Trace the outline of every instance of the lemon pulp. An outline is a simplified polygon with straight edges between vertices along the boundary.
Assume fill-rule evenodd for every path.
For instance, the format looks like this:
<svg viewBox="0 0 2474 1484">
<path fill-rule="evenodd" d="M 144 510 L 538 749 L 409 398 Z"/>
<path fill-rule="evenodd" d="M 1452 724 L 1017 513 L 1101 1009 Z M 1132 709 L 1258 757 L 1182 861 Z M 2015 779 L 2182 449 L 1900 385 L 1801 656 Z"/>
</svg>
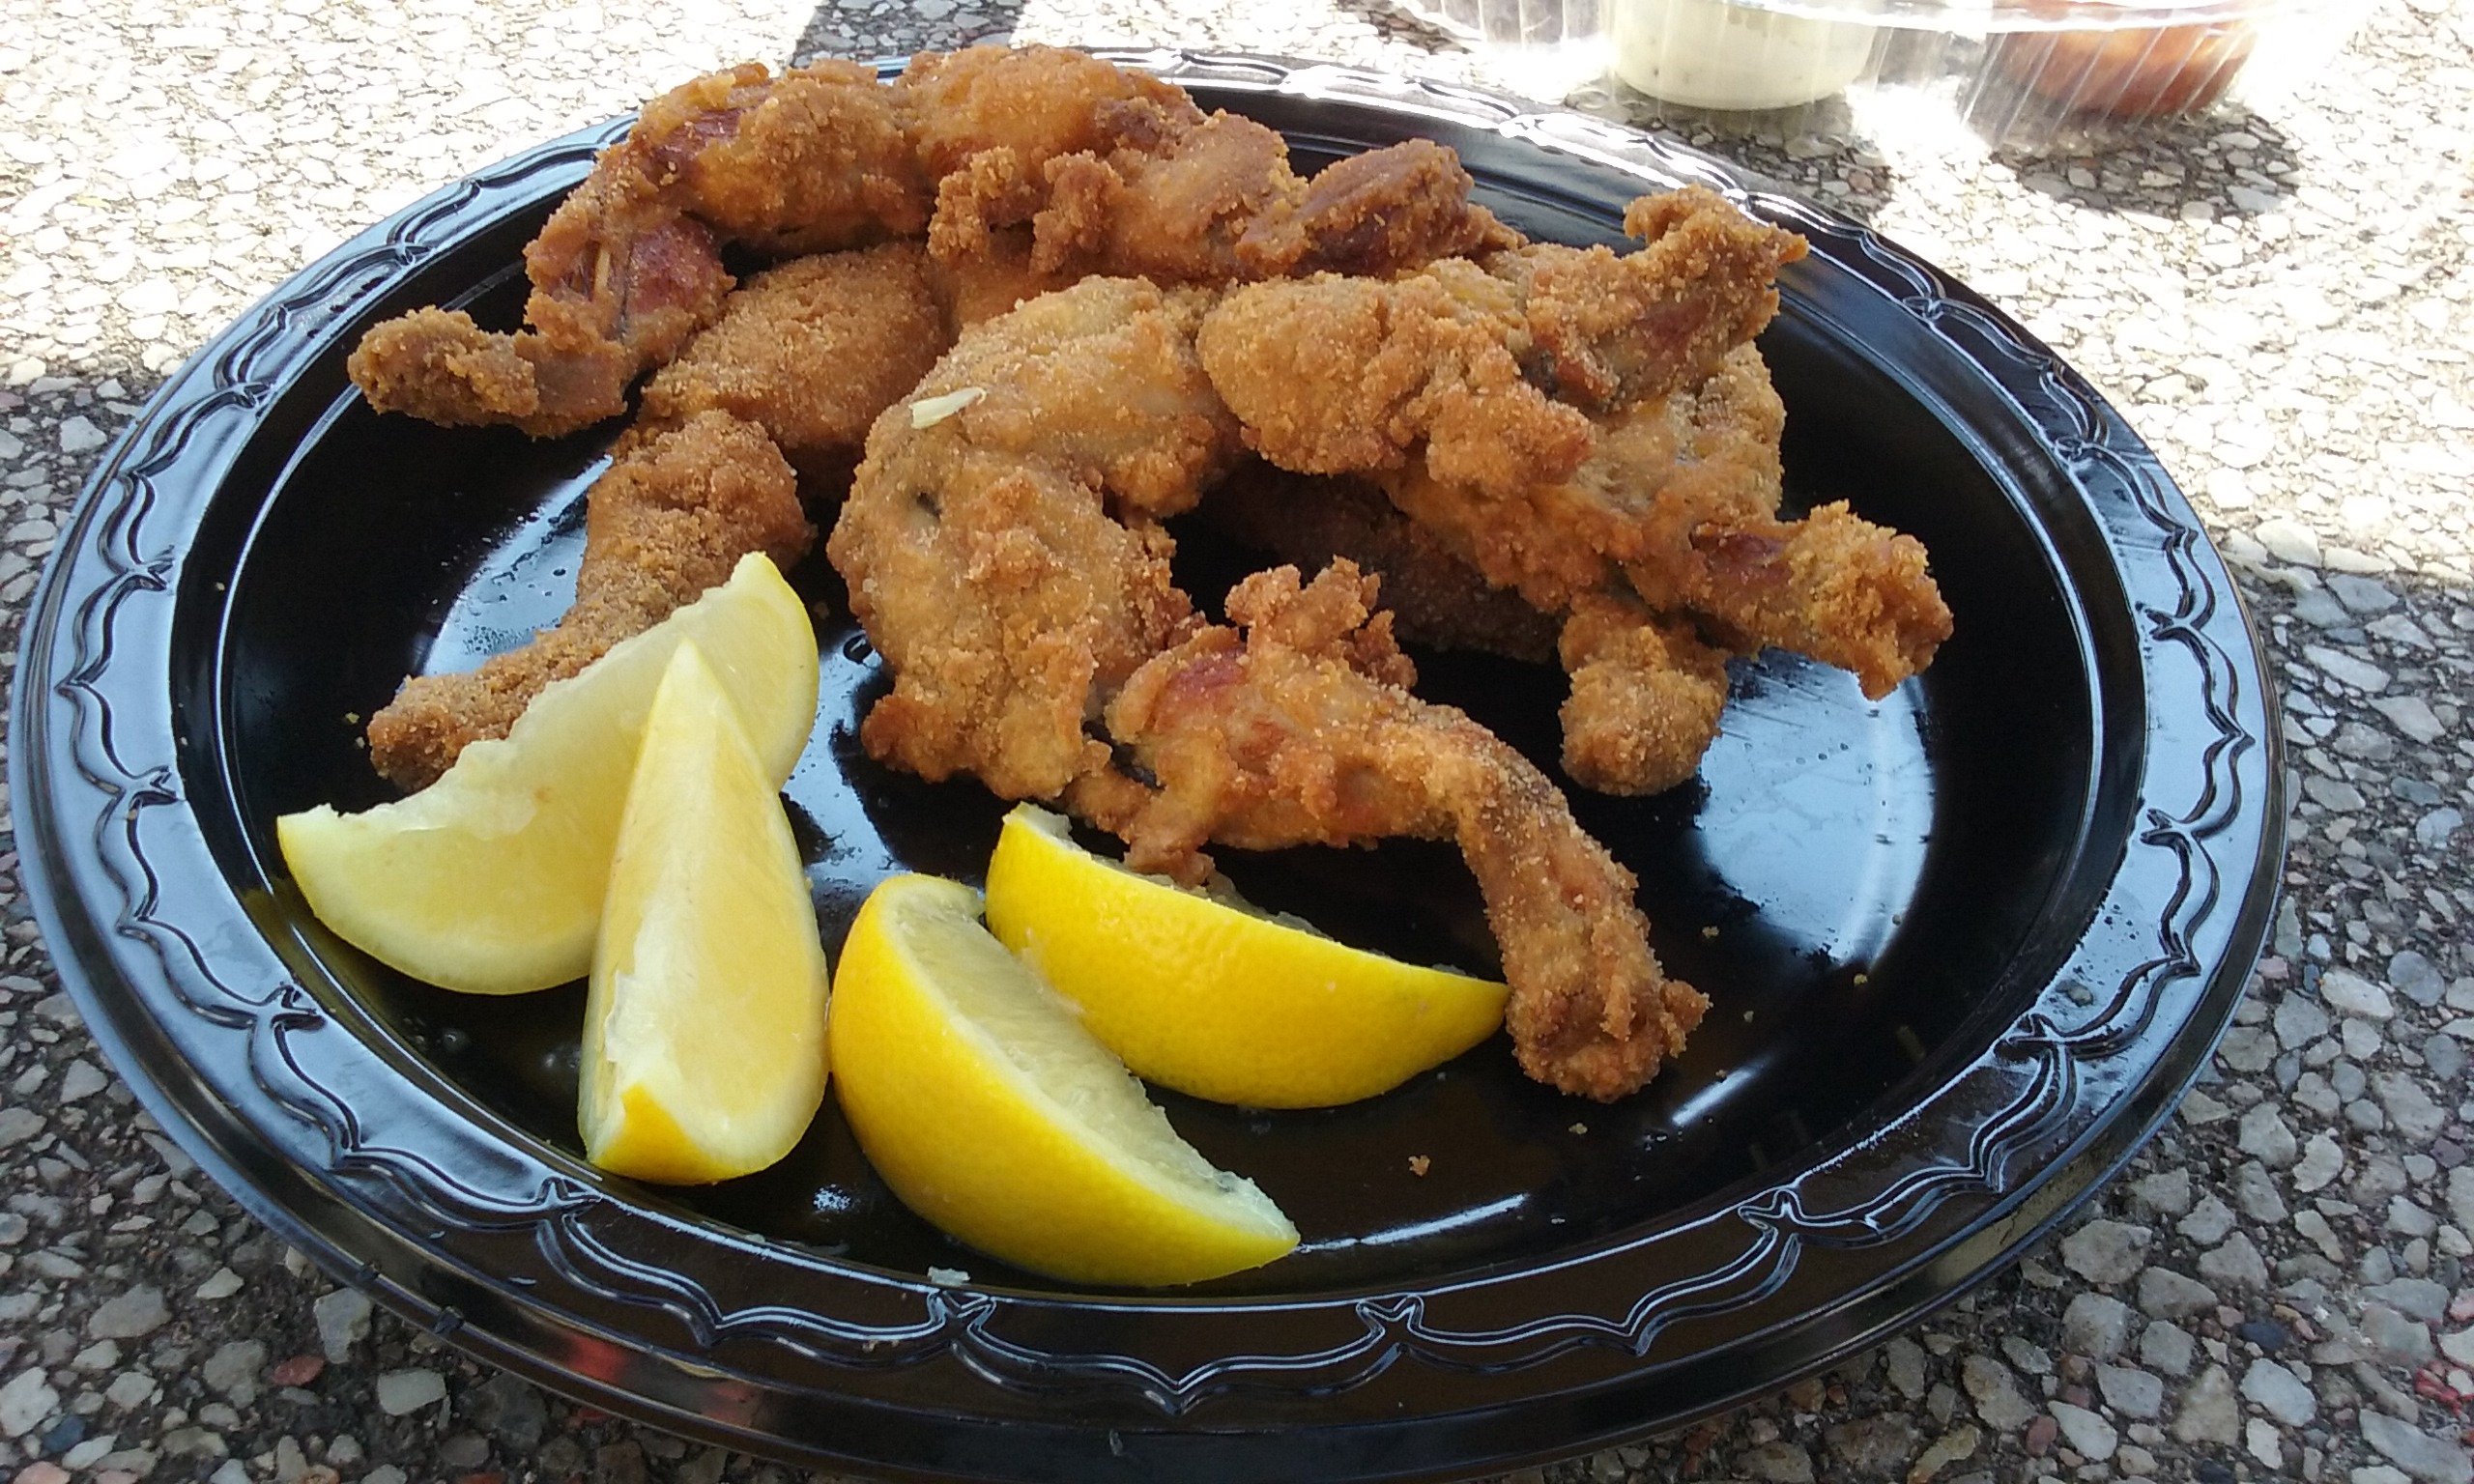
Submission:
<svg viewBox="0 0 2474 1484">
<path fill-rule="evenodd" d="M 826 969 L 800 859 L 768 765 L 747 737 L 726 690 L 691 640 L 673 652 L 648 715 L 617 842 L 592 968 L 584 1030 L 579 1121 L 589 1157 L 603 1168 L 655 1182 L 694 1184 L 733 1178 L 774 1164 L 797 1143 L 820 1103 L 826 1078 Z"/>
</svg>

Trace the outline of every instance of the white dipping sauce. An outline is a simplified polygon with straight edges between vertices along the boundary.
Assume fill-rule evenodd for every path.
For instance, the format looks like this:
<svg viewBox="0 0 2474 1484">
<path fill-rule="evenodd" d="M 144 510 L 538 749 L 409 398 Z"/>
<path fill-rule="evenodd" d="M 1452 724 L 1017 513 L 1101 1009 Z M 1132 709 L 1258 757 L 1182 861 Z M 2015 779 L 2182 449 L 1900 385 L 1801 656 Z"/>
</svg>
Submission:
<svg viewBox="0 0 2474 1484">
<path fill-rule="evenodd" d="M 1870 57 L 1877 28 L 1871 25 L 1791 16 L 1723 0 L 1621 0 L 1614 10 L 1615 72 L 1625 83 L 1652 97 L 1691 106 L 1732 110 L 1780 109 L 1834 95 L 1862 72 Z"/>
</svg>

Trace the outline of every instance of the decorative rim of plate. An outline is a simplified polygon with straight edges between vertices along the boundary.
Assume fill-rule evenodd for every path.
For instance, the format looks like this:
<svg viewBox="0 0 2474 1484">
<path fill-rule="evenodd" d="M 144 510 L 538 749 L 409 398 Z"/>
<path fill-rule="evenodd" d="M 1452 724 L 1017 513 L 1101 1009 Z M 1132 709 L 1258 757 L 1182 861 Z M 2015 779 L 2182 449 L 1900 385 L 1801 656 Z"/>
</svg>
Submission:
<svg viewBox="0 0 2474 1484">
<path fill-rule="evenodd" d="M 628 120 L 556 140 L 437 192 L 357 237 L 254 307 L 165 385 L 95 472 L 48 570 L 26 627 L 10 765 L 35 906 L 66 985 L 156 1119 L 261 1217 L 339 1273 L 448 1336 L 561 1388 L 747 1448 L 936 1472 L 1011 1472 L 1025 1427 L 1098 1464 L 1211 1438 L 1229 1460 L 1313 1420 L 1312 1404 L 1372 1387 L 1407 1410 L 1332 1464 L 1397 1476 L 1502 1467 L 1677 1423 L 1872 1343 L 2005 1262 L 2129 1157 L 2203 1063 L 2265 938 L 2284 837 L 2272 699 L 2237 594 L 2191 511 L 2150 451 L 2078 375 L 1985 302 L 1861 226 L 1774 192 L 1680 143 L 1481 91 L 1329 65 L 1169 50 L 1102 53 L 1216 92 L 1355 104 L 1532 144 L 1660 186 L 1696 182 L 1798 230 L 1998 384 L 2086 502 L 2140 634 L 2137 822 L 2098 914 L 2116 928 L 2101 945 L 2089 934 L 1986 1050 L 1869 1138 L 1750 1195 L 1550 1263 L 1349 1294 L 1240 1298 L 1084 1298 L 946 1286 L 849 1264 L 626 1200 L 452 1092 L 378 1097 L 405 1059 L 364 1016 L 306 992 L 254 884 L 228 882 L 196 824 L 165 667 L 190 538 L 259 416 L 440 249 L 570 185 Z M 1601 1405 L 1528 1430 L 1475 1413 L 1531 1400 L 1596 1398 Z M 988 1436 L 957 1449 L 885 1420 L 923 1406 Z M 1174 1315 L 1173 1344 L 1143 1331 L 1158 1313 Z"/>
</svg>

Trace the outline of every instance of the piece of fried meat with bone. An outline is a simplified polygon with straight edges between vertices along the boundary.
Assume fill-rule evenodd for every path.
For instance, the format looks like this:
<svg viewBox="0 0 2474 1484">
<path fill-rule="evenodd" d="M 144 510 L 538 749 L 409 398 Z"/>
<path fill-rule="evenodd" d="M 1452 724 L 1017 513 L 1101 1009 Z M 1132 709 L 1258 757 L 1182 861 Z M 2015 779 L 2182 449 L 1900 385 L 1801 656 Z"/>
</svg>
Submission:
<svg viewBox="0 0 2474 1484">
<path fill-rule="evenodd" d="M 916 164 L 893 96 L 865 66 L 828 60 L 775 77 L 757 63 L 708 74 L 651 100 L 624 140 L 604 153 L 586 181 L 566 197 L 524 254 L 532 289 L 520 333 L 485 331 L 464 311 L 426 308 L 372 328 L 351 357 L 348 370 L 374 407 L 446 424 L 509 424 L 540 437 L 567 433 L 624 412 L 626 388 L 640 372 L 668 361 L 695 331 L 713 321 L 732 283 L 719 250 L 734 241 L 773 253 L 800 253 L 858 245 L 925 231 L 934 190 Z"/>
<path fill-rule="evenodd" d="M 895 687 L 869 711 L 860 737 L 872 756 L 933 780 L 967 772 L 1006 798 L 1050 799 L 1069 787 L 1108 788 L 1110 752 L 1094 733 L 1107 699 L 1134 670 L 1193 628 L 1193 608 L 1169 578 L 1170 539 L 1157 522 L 1189 506 L 1236 455 L 1236 429 L 1193 356 L 1193 335 L 1209 295 L 1130 279 L 1090 278 L 969 329 L 910 396 L 879 416 L 826 551 L 848 584 L 852 608 L 891 670 Z"/>
<path fill-rule="evenodd" d="M 1251 285 L 1230 293 L 1206 320 L 1197 344 L 1215 385 L 1246 426 L 1248 444 L 1276 465 L 1301 472 L 1377 472 L 1419 464 L 1436 478 L 1504 496 L 1574 471 L 1596 444 L 1590 415 L 1696 384 L 1769 322 L 1777 308 L 1776 271 L 1804 253 L 1802 239 L 1748 219 L 1713 193 L 1694 188 L 1634 202 L 1625 219 L 1645 244 L 1629 254 L 1539 243 L 1477 261 L 1446 260 L 1390 280 L 1329 275 Z"/>
<path fill-rule="evenodd" d="M 861 249 L 811 255 L 758 272 L 726 299 L 716 322 L 697 334 L 676 358 L 651 376 L 644 388 L 642 415 L 625 436 L 628 442 L 657 434 L 704 412 L 721 412 L 759 425 L 804 479 L 820 486 L 847 479 L 876 417 L 911 389 L 950 346 L 952 337 L 927 253 L 916 242 L 898 242 Z"/>
<path fill-rule="evenodd" d="M 1559 648 L 1575 684 L 1565 709 L 1567 770 L 1589 786 L 1616 793 L 1654 793 L 1688 778 L 1718 728 L 1726 652 L 1784 646 L 1852 671 L 1875 699 L 1924 666 L 1951 627 L 1918 543 L 1828 505 L 1797 522 L 1779 520 L 1781 407 L 1751 339 L 1776 311 L 1775 271 L 1802 254 L 1801 241 L 1751 222 L 1710 192 L 1685 190 L 1634 203 L 1625 219 L 1647 244 L 1629 256 L 1539 245 L 1488 257 L 1482 271 L 1449 262 L 1385 284 L 1329 278 L 1249 287 L 1227 297 L 1198 339 L 1205 364 L 1263 456 L 1293 470 L 1360 470 L 1451 555 L 1568 626 Z"/>
<path fill-rule="evenodd" d="M 521 332 L 484 331 L 465 312 L 429 308 L 374 327 L 351 358 L 350 373 L 375 407 L 446 424 L 509 424 L 542 437 L 562 434 L 619 414 L 634 377 L 668 361 L 696 330 L 712 322 L 733 283 L 719 253 L 730 243 L 783 257 L 924 235 L 934 207 L 936 180 L 981 151 L 1001 146 L 1034 159 L 1094 144 L 1093 112 L 1107 100 L 1183 99 L 1169 86 L 1082 54 L 1050 47 L 988 48 L 916 58 L 902 81 L 886 87 L 867 66 L 828 59 L 777 75 L 753 63 L 704 75 L 650 101 L 625 139 L 606 152 L 525 252 L 532 292 Z"/>
<path fill-rule="evenodd" d="M 1952 626 L 1919 541 L 1855 516 L 1843 503 L 1827 504 L 1798 519 L 1781 519 L 1783 409 L 1756 348 L 1736 348 L 1703 382 L 1599 417 L 1594 449 L 1568 477 L 1535 482 L 1507 494 L 1438 477 L 1411 466 L 1373 475 L 1399 509 L 1497 585 L 1517 591 L 1540 610 L 1563 613 L 1587 594 L 1627 590 L 1655 614 L 1697 622 L 1720 646 L 1746 653 L 1774 645 L 1853 671 L 1867 696 L 1876 699 L 1927 666 Z"/>
<path fill-rule="evenodd" d="M 1415 671 L 1393 643 L 1387 615 L 1373 611 L 1376 583 L 1340 560 L 1305 586 L 1291 566 L 1254 574 L 1227 595 L 1231 627 L 1206 627 L 1137 671 L 1108 709 L 1108 730 L 1158 790 L 1123 826 L 1131 867 L 1197 880 L 1209 866 L 1199 847 L 1212 841 L 1246 849 L 1361 844 L 1401 836 L 1454 841 L 1481 888 L 1510 992 L 1506 1015 L 1519 1063 L 1531 1076 L 1572 1094 L 1609 1100 L 1636 1090 L 1681 1048 L 1709 1003 L 1695 988 L 1665 976 L 1648 943 L 1633 878 L 1577 825 L 1561 792 L 1524 757 L 1462 713 L 1410 695 Z"/>
<path fill-rule="evenodd" d="M 1282 136 L 1254 120 L 1140 99 L 1108 103 L 1095 111 L 1099 147 L 1039 160 L 1005 147 L 988 151 L 941 181 L 930 249 L 947 261 L 987 253 L 997 243 L 1021 243 L 1032 270 L 1056 285 L 1092 274 L 1139 275 L 1163 282 L 1220 284 L 1323 271 L 1386 274 L 1445 258 L 1515 246 L 1523 240 L 1468 198 L 1474 184 L 1450 148 L 1414 139 L 1334 162 L 1309 180 L 1294 173 Z"/>
<path fill-rule="evenodd" d="M 534 695 L 551 682 L 572 676 L 611 648 L 727 580 L 741 556 L 761 551 L 786 571 L 807 553 L 816 532 L 801 511 L 793 472 L 758 427 L 708 411 L 619 456 L 590 489 L 576 600 L 557 626 L 468 671 L 411 677 L 367 725 L 371 761 L 382 776 L 409 790 L 433 783 L 473 741 L 504 736 Z"/>
</svg>

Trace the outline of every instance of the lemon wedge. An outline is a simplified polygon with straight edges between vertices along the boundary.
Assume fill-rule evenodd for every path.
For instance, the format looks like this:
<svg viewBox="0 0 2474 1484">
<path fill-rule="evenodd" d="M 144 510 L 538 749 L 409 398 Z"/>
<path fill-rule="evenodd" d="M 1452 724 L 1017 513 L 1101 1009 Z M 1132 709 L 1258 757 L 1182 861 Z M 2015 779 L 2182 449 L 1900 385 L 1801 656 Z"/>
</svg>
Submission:
<svg viewBox="0 0 2474 1484">
<path fill-rule="evenodd" d="M 700 1184 L 734 1178 L 774 1164 L 797 1143 L 821 1101 L 827 1071 L 825 1044 L 826 967 L 798 851 L 770 768 L 747 737 L 731 698 L 693 641 L 676 645 L 649 711 L 618 835 L 590 985 L 581 1061 L 580 1125 L 589 1158 L 611 1171 L 666 1184 Z"/>
<path fill-rule="evenodd" d="M 979 925 L 979 894 L 940 878 L 906 874 L 882 882 L 857 914 L 835 975 L 830 1042 L 836 1097 L 863 1151 L 897 1195 L 923 1217 L 973 1246 L 1036 1272 L 1079 1282 L 1149 1286 L 1197 1282 L 1272 1261 L 1296 1245 L 1297 1230 L 1252 1184 L 1216 1169 L 1180 1137 L 1125 1067 L 1079 1025 L 1073 1010 Z"/>
<path fill-rule="evenodd" d="M 988 874 L 987 910 L 991 930 L 1081 1010 L 1088 1029 L 1142 1077 L 1197 1097 L 1250 1106 L 1284 1108 L 1335 1105 L 1379 1094 L 1474 1045 L 1501 1025 L 1508 992 L 1505 985 L 1351 948 L 1299 926 L 1129 870 L 1074 843 L 1062 817 L 1025 804 L 1007 815 Z"/>
<path fill-rule="evenodd" d="M 416 795 L 346 816 L 327 805 L 277 819 L 277 839 L 286 864 L 316 916 L 344 939 L 408 974 L 452 990 L 501 994 L 543 988 L 582 977 L 590 970 L 615 842 L 645 718 L 671 654 L 685 640 L 694 639 L 730 695 L 774 786 L 786 780 L 805 744 L 817 701 L 818 657 L 813 628 L 796 595 L 763 555 L 742 557 L 729 582 L 533 699 L 505 739 L 474 742 L 440 780 Z"/>
</svg>

